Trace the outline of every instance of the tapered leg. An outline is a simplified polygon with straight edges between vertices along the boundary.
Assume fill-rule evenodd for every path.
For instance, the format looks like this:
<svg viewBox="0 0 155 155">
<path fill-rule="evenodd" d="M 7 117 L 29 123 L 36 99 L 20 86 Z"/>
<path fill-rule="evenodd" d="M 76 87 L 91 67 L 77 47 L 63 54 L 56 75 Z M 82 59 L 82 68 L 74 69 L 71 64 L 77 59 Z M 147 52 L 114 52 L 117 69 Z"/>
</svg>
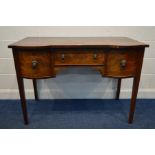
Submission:
<svg viewBox="0 0 155 155">
<path fill-rule="evenodd" d="M 25 96 L 24 85 L 23 78 L 17 76 L 17 78 L 19 90 L 20 97 L 21 101 L 21 105 L 24 119 L 24 122 L 27 126 L 28 122 L 27 109 Z"/>
<path fill-rule="evenodd" d="M 117 87 L 116 98 L 114 99 L 119 100 L 120 93 L 121 83 L 121 78 L 118 79 Z"/>
<path fill-rule="evenodd" d="M 35 79 L 31 80 L 33 81 L 34 93 L 35 99 L 37 102 L 38 98 L 37 85 L 37 80 Z"/>
<path fill-rule="evenodd" d="M 135 112 L 136 100 L 138 92 L 139 83 L 140 79 L 140 76 L 136 77 L 134 77 L 133 86 L 132 91 L 132 95 L 131 99 L 130 108 L 129 116 L 128 123 L 132 123 L 133 122 L 134 112 Z"/>
</svg>

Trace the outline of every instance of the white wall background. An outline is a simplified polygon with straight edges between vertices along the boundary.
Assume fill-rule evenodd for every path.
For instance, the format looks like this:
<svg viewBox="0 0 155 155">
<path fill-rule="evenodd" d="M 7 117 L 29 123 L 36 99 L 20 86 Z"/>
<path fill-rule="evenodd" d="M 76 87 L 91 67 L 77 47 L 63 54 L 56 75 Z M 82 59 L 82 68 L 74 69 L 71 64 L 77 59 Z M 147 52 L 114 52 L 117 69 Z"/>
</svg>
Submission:
<svg viewBox="0 0 155 155">
<path fill-rule="evenodd" d="M 6 48 L 8 45 L 25 37 L 30 36 L 81 36 L 125 36 L 133 38 L 146 43 L 150 45 L 150 47 L 146 49 L 144 60 L 140 85 L 138 96 L 140 98 L 155 98 L 155 27 L 0 27 L 0 99 L 10 99 L 19 98 L 18 88 L 16 80 L 14 65 L 11 49 Z M 39 94 L 40 98 L 113 98 L 115 94 L 116 88 L 116 80 L 112 79 L 105 78 L 101 78 L 100 74 L 96 71 L 92 70 L 88 68 L 84 69 L 78 69 L 72 68 L 63 71 L 53 79 L 39 80 L 38 84 Z M 131 94 L 132 83 L 133 79 L 126 79 L 122 81 L 121 98 L 130 98 Z M 25 84 L 27 98 L 33 98 L 33 89 L 31 80 L 24 80 Z"/>
</svg>

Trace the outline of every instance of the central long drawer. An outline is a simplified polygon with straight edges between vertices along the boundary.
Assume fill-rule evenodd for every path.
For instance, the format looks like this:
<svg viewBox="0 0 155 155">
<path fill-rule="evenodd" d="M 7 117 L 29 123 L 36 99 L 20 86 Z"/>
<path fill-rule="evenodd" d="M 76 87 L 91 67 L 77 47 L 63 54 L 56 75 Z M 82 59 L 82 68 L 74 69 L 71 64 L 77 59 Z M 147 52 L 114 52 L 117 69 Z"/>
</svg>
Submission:
<svg viewBox="0 0 155 155">
<path fill-rule="evenodd" d="M 59 66 L 78 65 L 104 65 L 105 61 L 105 54 L 103 50 L 75 50 L 77 49 L 71 50 L 66 50 L 62 49 L 64 50 L 57 50 L 54 54 L 54 65 Z"/>
</svg>

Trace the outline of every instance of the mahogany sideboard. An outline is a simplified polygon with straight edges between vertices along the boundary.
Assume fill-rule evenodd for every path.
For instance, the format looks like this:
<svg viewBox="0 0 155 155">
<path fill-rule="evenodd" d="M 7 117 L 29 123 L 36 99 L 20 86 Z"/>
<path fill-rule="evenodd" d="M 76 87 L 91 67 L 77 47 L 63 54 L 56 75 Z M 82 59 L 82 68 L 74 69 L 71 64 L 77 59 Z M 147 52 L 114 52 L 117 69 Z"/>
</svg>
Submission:
<svg viewBox="0 0 155 155">
<path fill-rule="evenodd" d="M 28 37 L 24 39 L 10 45 L 7 47 L 12 48 L 15 66 L 19 91 L 21 102 L 22 110 L 25 124 L 28 124 L 28 119 L 24 87 L 23 78 L 27 78 L 33 80 L 34 91 L 35 99 L 38 100 L 37 86 L 37 79 L 54 78 L 59 71 L 60 70 L 67 67 L 87 67 L 85 66 L 91 67 L 99 71 L 103 77 L 107 77 L 119 79 L 118 80 L 116 96 L 116 99 L 119 99 L 120 90 L 121 86 L 121 78 L 134 78 L 133 83 L 131 101 L 129 114 L 128 123 L 132 123 L 134 114 L 141 72 L 145 47 L 149 47 L 149 45 L 143 43 L 126 37 Z"/>
</svg>

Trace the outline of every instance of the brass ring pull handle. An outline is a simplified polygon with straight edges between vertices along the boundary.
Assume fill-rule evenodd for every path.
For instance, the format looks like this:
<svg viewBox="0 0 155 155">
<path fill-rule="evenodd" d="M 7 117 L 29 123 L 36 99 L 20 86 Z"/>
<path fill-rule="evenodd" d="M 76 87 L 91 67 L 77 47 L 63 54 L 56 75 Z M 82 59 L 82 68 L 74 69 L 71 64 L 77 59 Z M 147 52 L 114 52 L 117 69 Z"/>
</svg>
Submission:
<svg viewBox="0 0 155 155">
<path fill-rule="evenodd" d="M 38 65 L 38 61 L 34 60 L 32 62 L 32 69 L 36 69 Z"/>
<path fill-rule="evenodd" d="M 121 60 L 120 65 L 120 66 L 122 69 L 126 67 L 127 62 L 125 59 Z"/>
<path fill-rule="evenodd" d="M 64 61 L 65 57 L 65 55 L 63 53 L 61 56 L 61 60 Z"/>
<path fill-rule="evenodd" d="M 95 52 L 93 55 L 93 59 L 96 60 L 97 58 L 97 54 Z"/>
</svg>

